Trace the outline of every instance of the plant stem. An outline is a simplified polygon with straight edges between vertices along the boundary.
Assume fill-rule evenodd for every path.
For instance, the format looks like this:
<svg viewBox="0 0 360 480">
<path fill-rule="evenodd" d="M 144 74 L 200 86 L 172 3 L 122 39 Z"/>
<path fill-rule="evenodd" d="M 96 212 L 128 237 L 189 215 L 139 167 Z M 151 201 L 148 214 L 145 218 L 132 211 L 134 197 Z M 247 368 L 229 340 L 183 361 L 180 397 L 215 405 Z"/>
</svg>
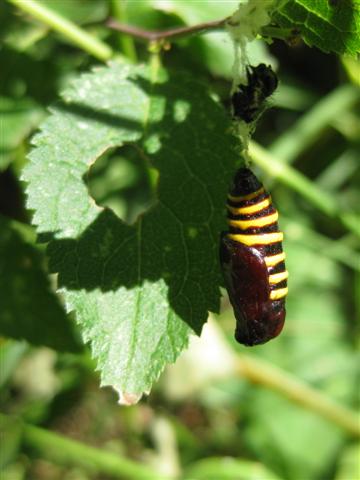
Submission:
<svg viewBox="0 0 360 480">
<path fill-rule="evenodd" d="M 359 62 L 357 58 L 354 58 L 343 55 L 341 59 L 342 64 L 349 78 L 355 86 L 360 87 L 360 66 Z"/>
<path fill-rule="evenodd" d="M 316 140 L 324 128 L 329 125 L 337 116 L 341 115 L 344 111 L 353 107 L 356 103 L 360 101 L 360 94 L 359 89 L 350 84 L 345 84 L 336 89 L 317 103 L 309 112 L 305 114 L 290 128 L 274 142 L 269 148 L 271 154 L 286 163 L 291 163 Z"/>
<path fill-rule="evenodd" d="M 359 236 L 360 236 L 360 223 L 357 217 L 353 214 L 345 212 L 339 208 L 335 197 L 318 188 L 302 174 L 289 165 L 285 164 L 274 157 L 274 155 L 266 150 L 255 142 L 250 142 L 249 149 L 250 156 L 255 163 L 263 168 L 269 174 L 300 194 L 321 211 L 325 214 L 340 221 L 347 229 Z"/>
<path fill-rule="evenodd" d="M 106 44 L 91 35 L 72 22 L 35 0 L 8 0 L 8 2 L 14 5 L 23 11 L 29 14 L 38 20 L 60 33 L 74 44 L 95 57 L 102 61 L 108 61 L 113 55 L 111 48 Z"/>
<path fill-rule="evenodd" d="M 133 39 L 129 36 L 122 34 L 120 31 L 118 34 L 119 44 L 122 51 L 133 63 L 137 63 L 137 55 Z M 124 0 L 111 0 L 112 12 L 117 21 L 126 23 L 127 18 L 126 13 L 126 6 Z"/>
<path fill-rule="evenodd" d="M 117 454 L 112 453 L 93 447 L 88 446 L 78 441 L 73 440 L 48 430 L 35 426 L 26 423 L 22 423 L 22 439 L 23 445 L 29 449 L 34 450 L 43 457 L 60 464 L 68 466 L 70 465 L 81 466 L 91 472 L 95 472 L 123 479 L 124 478 L 138 480 L 153 480 L 159 477 L 159 473 L 146 466 L 127 459 Z M 3 424 L 7 419 L 12 418 L 0 413 L 0 423 Z M 20 421 L 15 416 L 13 421 Z"/>
<path fill-rule="evenodd" d="M 360 419 L 358 414 L 349 409 L 338 404 L 326 396 L 295 377 L 276 367 L 258 359 L 250 355 L 237 355 L 236 367 L 237 373 L 253 383 L 266 387 L 282 395 L 292 401 L 306 408 L 315 412 L 334 423 L 355 436 L 360 437 Z"/>
</svg>

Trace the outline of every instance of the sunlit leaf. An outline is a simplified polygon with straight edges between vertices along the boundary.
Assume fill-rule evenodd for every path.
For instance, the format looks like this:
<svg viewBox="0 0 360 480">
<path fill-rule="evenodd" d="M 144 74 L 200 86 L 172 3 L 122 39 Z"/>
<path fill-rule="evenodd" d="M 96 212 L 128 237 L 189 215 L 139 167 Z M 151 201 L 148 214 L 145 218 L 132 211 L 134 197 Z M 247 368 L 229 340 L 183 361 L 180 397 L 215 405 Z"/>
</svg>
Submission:
<svg viewBox="0 0 360 480">
<path fill-rule="evenodd" d="M 275 13 L 274 18 L 282 27 L 298 27 L 303 38 L 308 45 L 317 47 L 326 52 L 334 52 L 340 54 L 347 54 L 355 56 L 360 50 L 360 2 L 349 0 L 318 0 L 314 2 L 313 0 L 290 0 L 279 10 Z"/>
<path fill-rule="evenodd" d="M 51 269 L 59 274 L 59 284 L 65 296 L 68 309 L 75 310 L 86 341 L 91 342 L 92 351 L 101 371 L 102 384 L 111 385 L 118 391 L 122 402 L 133 403 L 150 387 L 167 362 L 173 362 L 187 344 L 190 331 L 200 332 L 208 311 L 218 311 L 220 294 L 218 286 L 221 280 L 218 264 L 218 236 L 224 222 L 223 204 L 236 156 L 235 151 L 236 141 L 229 133 L 230 121 L 199 82 L 178 73 L 174 76 L 141 68 L 133 68 L 116 63 L 80 78 L 64 95 L 64 102 L 56 106 L 34 141 L 36 147 L 30 155 L 31 161 L 23 176 L 28 182 L 29 207 L 35 210 L 34 221 L 40 232 L 52 238 L 49 248 Z M 107 149 L 134 141 L 140 151 L 159 171 L 158 202 L 132 225 L 125 224 L 111 210 L 99 208 L 90 197 L 83 179 L 90 165 Z"/>
</svg>

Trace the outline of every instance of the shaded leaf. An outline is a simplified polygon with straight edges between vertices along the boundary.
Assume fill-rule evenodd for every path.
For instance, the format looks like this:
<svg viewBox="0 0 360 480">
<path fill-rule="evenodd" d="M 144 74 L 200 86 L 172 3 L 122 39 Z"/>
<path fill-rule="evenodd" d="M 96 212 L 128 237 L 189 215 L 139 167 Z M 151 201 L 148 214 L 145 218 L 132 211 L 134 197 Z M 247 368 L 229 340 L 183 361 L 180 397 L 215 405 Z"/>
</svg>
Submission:
<svg viewBox="0 0 360 480">
<path fill-rule="evenodd" d="M 21 143 L 39 123 L 42 116 L 42 110 L 36 103 L 29 99 L 15 99 L 4 97 L 0 97 L 1 132 L 0 139 L 0 171 L 6 168 L 13 158 L 15 150 Z"/>
<path fill-rule="evenodd" d="M 12 376 L 20 361 L 30 346 L 25 342 L 21 342 L 8 340 L 2 342 L 0 346 L 0 363 L 1 367 L 0 372 L 0 388 L 2 388 Z"/>
<path fill-rule="evenodd" d="M 2 447 L 0 450 L 0 472 L 10 463 L 15 460 L 19 452 L 22 435 L 22 431 L 23 431 L 21 422 L 17 419 L 12 417 L 7 417 L 1 414 L 0 419 L 0 439 Z"/>
<path fill-rule="evenodd" d="M 44 259 L 43 254 L 34 247 L 18 228 L 14 228 L 13 223 L 0 215 L 0 335 L 20 339 L 24 339 L 35 345 L 45 345 L 56 349 L 68 351 L 78 351 L 79 347 L 74 335 L 71 323 L 57 297 L 51 290 L 49 281 L 43 266 Z"/>
</svg>

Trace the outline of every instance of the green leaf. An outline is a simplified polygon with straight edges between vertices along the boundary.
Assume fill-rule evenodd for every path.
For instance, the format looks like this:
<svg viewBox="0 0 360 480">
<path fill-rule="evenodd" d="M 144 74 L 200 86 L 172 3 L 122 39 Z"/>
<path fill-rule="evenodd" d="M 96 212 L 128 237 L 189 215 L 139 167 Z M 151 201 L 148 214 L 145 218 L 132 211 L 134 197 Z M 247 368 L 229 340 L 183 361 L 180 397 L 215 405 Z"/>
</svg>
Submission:
<svg viewBox="0 0 360 480">
<path fill-rule="evenodd" d="M 20 445 L 23 431 L 21 422 L 17 419 L 12 417 L 7 417 L 2 415 L 0 419 L 0 438 L 2 447 L 0 450 L 0 472 L 10 463 L 15 460 L 18 455 L 20 449 Z"/>
<path fill-rule="evenodd" d="M 326 257 L 325 251 L 311 251 L 301 239 L 291 241 L 285 229 L 285 249 L 287 256 L 287 267 L 291 281 L 288 298 L 286 304 L 287 318 L 283 332 L 275 342 L 270 342 L 255 351 L 259 356 L 274 364 L 280 364 L 299 378 L 318 389 L 341 405 L 350 406 L 356 398 L 356 379 L 359 374 L 358 353 L 346 343 L 346 319 L 341 301 L 348 302 L 348 298 L 344 295 L 337 298 L 335 291 L 342 292 L 344 278 L 341 267 L 334 261 Z M 321 478 L 327 470 L 344 441 L 345 432 L 313 412 L 291 403 L 277 394 L 260 387 L 250 389 L 242 404 L 241 413 L 247 420 L 244 436 L 248 448 L 269 467 L 284 478 Z M 297 223 L 301 224 L 302 216 L 298 215 Z M 281 204 L 286 204 L 286 198 L 283 198 Z M 315 449 L 317 454 L 311 455 Z"/>
<path fill-rule="evenodd" d="M 5 169 L 12 160 L 16 149 L 21 143 L 39 123 L 42 116 L 42 110 L 35 102 L 29 99 L 15 99 L 4 97 L 0 97 L 0 111 L 1 121 L 0 126 L 1 130 L 0 141 L 0 170 Z"/>
<path fill-rule="evenodd" d="M 52 114 L 34 140 L 36 147 L 30 155 L 31 162 L 25 170 L 24 177 L 28 182 L 28 206 L 35 210 L 34 221 L 39 231 L 52 238 L 48 251 L 52 270 L 59 273 L 59 284 L 64 294 L 68 310 L 75 310 L 86 341 L 91 342 L 92 354 L 97 359 L 103 385 L 111 385 L 117 390 L 123 403 L 133 403 L 150 388 L 166 364 L 174 361 L 187 343 L 190 332 L 199 333 L 209 310 L 218 312 L 221 278 L 218 262 L 218 237 L 224 225 L 224 204 L 229 181 L 237 158 L 235 151 L 238 142 L 229 134 L 230 120 L 210 96 L 202 84 L 190 77 L 178 73 L 170 76 L 154 67 L 151 71 L 114 63 L 80 78 L 63 96 L 65 101 L 52 109 Z M 156 204 L 132 225 L 125 224 L 111 210 L 99 208 L 90 197 L 83 179 L 91 165 L 106 150 L 134 141 L 138 150 L 159 172 Z"/>
<path fill-rule="evenodd" d="M 0 363 L 1 367 L 0 372 L 0 389 L 8 382 L 18 365 L 20 361 L 26 352 L 29 347 L 26 342 L 21 342 L 9 340 L 5 341 L 2 341 L 0 345 Z"/>
<path fill-rule="evenodd" d="M 296 479 L 305 478 L 327 478 L 321 475 L 333 460 L 344 441 L 345 435 L 336 427 L 313 413 L 291 404 L 285 399 L 268 390 L 260 389 L 255 395 L 251 392 L 246 399 L 249 404 L 249 417 L 247 425 L 244 429 L 244 435 L 248 448 L 256 458 L 261 458 L 264 463 L 282 478 Z M 317 455 L 312 455 L 315 449 Z"/>
<path fill-rule="evenodd" d="M 334 480 L 347 480 L 358 476 L 359 469 L 360 447 L 360 443 L 354 443 L 354 444 L 346 446 L 341 456 L 338 469 Z"/>
<path fill-rule="evenodd" d="M 259 463 L 251 462 L 246 460 L 236 459 L 229 457 L 214 457 L 202 460 L 201 460 L 188 467 L 185 477 L 186 479 L 207 480 L 232 480 L 236 479 L 241 480 L 257 480 L 262 479 L 271 480 L 275 480 L 279 479 L 276 475 Z"/>
<path fill-rule="evenodd" d="M 50 284 L 43 267 L 44 257 L 40 251 L 36 250 L 19 228 L 14 223 L 0 215 L 0 335 L 25 340 L 36 345 L 45 345 L 59 350 L 72 351 L 79 351 L 79 345 L 75 339 L 72 326 L 69 319 L 55 294 L 50 290 Z"/>
<path fill-rule="evenodd" d="M 331 1 L 327 0 L 290 0 L 283 5 L 279 10 L 275 12 L 273 19 L 278 22 L 280 26 L 287 28 L 298 28 L 304 40 L 308 45 L 317 47 L 325 52 L 334 52 L 340 54 L 348 54 L 354 56 L 360 52 L 360 4 L 358 0 L 343 0 L 339 1 L 335 0 Z"/>
</svg>

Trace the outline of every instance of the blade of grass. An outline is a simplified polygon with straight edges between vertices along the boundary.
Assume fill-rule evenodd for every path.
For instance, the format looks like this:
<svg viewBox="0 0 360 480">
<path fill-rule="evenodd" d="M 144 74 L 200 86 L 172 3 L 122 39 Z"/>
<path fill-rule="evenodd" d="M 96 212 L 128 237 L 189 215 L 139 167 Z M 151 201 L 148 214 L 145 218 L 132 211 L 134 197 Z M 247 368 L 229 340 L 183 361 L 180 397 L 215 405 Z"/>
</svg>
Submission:
<svg viewBox="0 0 360 480">
<path fill-rule="evenodd" d="M 119 46 L 121 50 L 132 62 L 136 63 L 137 59 L 137 55 L 135 46 L 133 38 L 120 32 L 115 32 L 117 33 Z M 126 5 L 125 0 L 111 0 L 112 16 L 120 23 L 127 24 Z"/>
<path fill-rule="evenodd" d="M 35 451 L 43 457 L 59 464 L 69 466 L 69 465 L 80 466 L 92 473 L 96 472 L 116 478 L 124 478 L 138 480 L 152 480 L 159 477 L 159 473 L 147 466 L 125 458 L 120 455 L 105 451 L 98 448 L 92 447 L 40 427 L 32 425 L 26 423 L 22 423 L 23 434 L 22 441 L 24 447 Z M 0 425 L 10 418 L 14 418 L 14 421 L 20 421 L 15 417 L 10 417 L 0 413 Z M 162 474 L 162 478 L 167 479 Z"/>
<path fill-rule="evenodd" d="M 360 137 L 360 116 L 356 114 L 354 110 L 352 111 L 344 111 L 340 116 L 334 117 L 330 125 L 337 130 L 348 142 L 352 142 L 357 143 Z"/>
<path fill-rule="evenodd" d="M 307 89 L 300 87 L 300 86 L 283 83 L 281 83 L 278 89 L 272 98 L 270 106 L 275 106 L 279 108 L 283 108 L 289 110 L 300 111 L 300 112 L 308 108 L 313 105 L 316 100 L 316 96 Z"/>
<path fill-rule="evenodd" d="M 317 187 L 330 191 L 334 191 L 342 186 L 356 171 L 359 167 L 359 152 L 354 149 L 349 149 L 343 153 L 323 170 L 316 180 Z"/>
<path fill-rule="evenodd" d="M 360 101 L 360 90 L 351 84 L 346 84 L 340 86 L 321 100 L 307 113 L 300 117 L 298 121 L 274 142 L 270 145 L 269 150 L 273 156 L 287 163 L 291 163 L 316 140 L 322 131 L 326 126 L 330 125 L 332 121 L 344 111 L 353 107 L 356 103 Z"/>
<path fill-rule="evenodd" d="M 360 437 L 360 419 L 359 414 L 343 406 L 338 404 L 330 398 L 300 380 L 277 367 L 257 358 L 252 355 L 239 354 L 236 360 L 236 370 L 239 375 L 254 383 L 269 388 L 295 403 L 315 412 L 334 423 L 355 436 Z"/>
<path fill-rule="evenodd" d="M 60 33 L 78 47 L 102 61 L 108 61 L 113 55 L 113 51 L 107 44 L 97 39 L 75 24 L 71 21 L 67 19 L 35 0 L 8 0 L 8 2 L 45 24 L 54 30 Z"/>
<path fill-rule="evenodd" d="M 317 252 L 320 251 L 329 258 L 333 259 L 354 270 L 360 272 L 360 264 L 353 261 L 359 254 L 358 252 L 346 244 L 346 238 L 336 240 L 332 240 L 299 223 L 282 216 L 281 225 L 283 224 L 287 239 L 298 242 Z"/>
<path fill-rule="evenodd" d="M 353 214 L 344 211 L 339 207 L 335 196 L 320 189 L 302 174 L 292 167 L 280 161 L 271 153 L 266 150 L 258 144 L 254 142 L 250 142 L 249 149 L 250 156 L 254 162 L 273 177 L 301 195 L 313 205 L 325 214 L 332 218 L 336 219 L 341 222 L 344 227 L 358 236 L 360 236 L 360 225 L 359 218 Z"/>
</svg>

